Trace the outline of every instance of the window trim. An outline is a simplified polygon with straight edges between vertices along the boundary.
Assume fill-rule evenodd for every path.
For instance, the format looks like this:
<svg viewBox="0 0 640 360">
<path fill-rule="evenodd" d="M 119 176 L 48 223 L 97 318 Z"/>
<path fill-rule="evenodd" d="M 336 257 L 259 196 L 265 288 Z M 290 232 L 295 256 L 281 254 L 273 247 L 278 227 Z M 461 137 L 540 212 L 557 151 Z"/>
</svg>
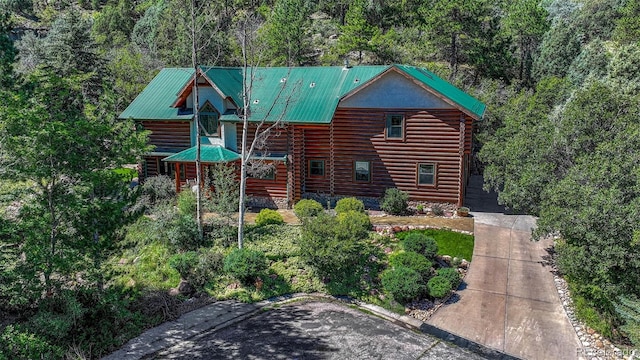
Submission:
<svg viewBox="0 0 640 360">
<path fill-rule="evenodd" d="M 353 163 L 353 181 L 359 183 L 371 183 L 372 181 L 372 162 L 369 160 L 354 160 Z M 357 179 L 357 163 L 367 163 L 368 165 L 368 179 L 366 180 L 361 180 Z"/>
<path fill-rule="evenodd" d="M 416 185 L 420 187 L 436 187 L 437 185 L 437 163 L 433 162 L 420 162 L 416 164 Z M 431 183 L 421 183 L 420 180 L 420 169 L 421 165 L 429 165 L 433 166 L 433 182 Z"/>
<path fill-rule="evenodd" d="M 405 141 L 406 122 L 406 118 L 404 114 L 400 113 L 386 113 L 385 132 L 385 139 L 393 141 Z M 401 136 L 397 137 L 389 135 L 392 124 L 392 119 L 397 116 L 401 117 L 401 126 L 400 124 L 401 132 Z M 399 125 L 394 125 L 397 126 Z"/>
<path fill-rule="evenodd" d="M 308 162 L 307 167 L 307 171 L 308 177 L 322 178 L 326 177 L 326 171 L 325 160 L 321 159 L 309 159 Z M 312 165 L 311 167 L 312 162 L 318 162 L 322 164 L 322 173 L 321 175 L 317 174 L 313 174 L 311 173 Z"/>
</svg>

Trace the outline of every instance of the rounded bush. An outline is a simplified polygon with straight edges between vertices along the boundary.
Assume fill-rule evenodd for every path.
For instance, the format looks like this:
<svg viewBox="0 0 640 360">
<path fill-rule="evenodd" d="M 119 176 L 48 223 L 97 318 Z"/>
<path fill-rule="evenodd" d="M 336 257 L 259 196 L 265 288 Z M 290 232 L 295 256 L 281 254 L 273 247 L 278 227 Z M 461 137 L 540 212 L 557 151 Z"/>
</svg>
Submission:
<svg viewBox="0 0 640 360">
<path fill-rule="evenodd" d="M 198 253 L 191 251 L 183 253 L 177 254 L 170 257 L 168 262 L 170 266 L 176 270 L 180 275 L 182 279 L 186 280 L 190 277 L 192 273 L 194 268 L 198 261 Z"/>
<path fill-rule="evenodd" d="M 321 204 L 315 200 L 309 199 L 303 199 L 296 203 L 294 207 L 294 212 L 298 218 L 302 219 L 303 218 L 313 217 L 317 216 L 323 212 L 324 210 Z"/>
<path fill-rule="evenodd" d="M 232 276 L 244 284 L 248 284 L 257 276 L 267 268 L 266 257 L 262 252 L 255 250 L 244 248 L 242 249 L 235 249 L 225 257 L 223 268 L 224 272 Z"/>
<path fill-rule="evenodd" d="M 429 259 L 433 259 L 437 255 L 438 249 L 436 241 L 432 238 L 418 232 L 412 232 L 407 235 L 401 243 L 402 247 L 407 251 L 415 252 L 423 255 Z"/>
<path fill-rule="evenodd" d="M 341 235 L 347 237 L 354 239 L 364 239 L 368 237 L 369 231 L 371 228 L 371 223 L 369 217 L 366 213 L 350 210 L 339 214 L 338 213 L 337 218 Z"/>
<path fill-rule="evenodd" d="M 408 194 L 396 188 L 388 188 L 385 192 L 385 194 L 382 200 L 381 205 L 382 210 L 393 215 L 400 215 L 406 212 L 408 205 Z"/>
<path fill-rule="evenodd" d="M 363 213 L 365 213 L 364 205 L 362 201 L 354 197 L 350 197 L 341 199 L 336 203 L 335 210 L 337 214 L 346 213 L 344 212 L 353 211 Z"/>
<path fill-rule="evenodd" d="M 450 281 L 446 278 L 442 276 L 435 276 L 428 281 L 427 286 L 429 295 L 435 298 L 441 298 L 447 295 L 452 289 Z"/>
<path fill-rule="evenodd" d="M 437 270 L 437 276 L 442 277 L 448 280 L 451 286 L 451 289 L 456 289 L 458 285 L 460 282 L 460 275 L 458 271 L 454 268 L 442 268 Z"/>
<path fill-rule="evenodd" d="M 424 256 L 415 252 L 407 251 L 390 255 L 390 261 L 391 265 L 395 267 L 406 267 L 411 269 L 419 273 L 423 277 L 430 274 L 433 263 Z"/>
<path fill-rule="evenodd" d="M 401 303 L 406 303 L 419 296 L 424 290 L 424 286 L 422 278 L 420 274 L 414 270 L 406 267 L 402 266 L 386 270 L 381 274 L 381 280 L 384 290 L 393 296 L 395 300 Z"/>
<path fill-rule="evenodd" d="M 261 226 L 273 224 L 283 224 L 284 220 L 281 214 L 274 210 L 270 209 L 262 209 L 259 213 L 256 218 L 256 225 Z"/>
</svg>

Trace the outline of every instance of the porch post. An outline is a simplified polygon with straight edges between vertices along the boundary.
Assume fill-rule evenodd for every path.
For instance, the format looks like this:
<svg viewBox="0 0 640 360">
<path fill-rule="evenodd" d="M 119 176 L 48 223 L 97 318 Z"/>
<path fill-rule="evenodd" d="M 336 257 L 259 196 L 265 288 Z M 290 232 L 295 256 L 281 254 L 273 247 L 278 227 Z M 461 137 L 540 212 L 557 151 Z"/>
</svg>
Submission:
<svg viewBox="0 0 640 360">
<path fill-rule="evenodd" d="M 175 179 L 176 193 L 180 192 L 180 178 L 179 163 L 177 162 L 175 163 L 174 164 L 174 173 Z"/>
</svg>

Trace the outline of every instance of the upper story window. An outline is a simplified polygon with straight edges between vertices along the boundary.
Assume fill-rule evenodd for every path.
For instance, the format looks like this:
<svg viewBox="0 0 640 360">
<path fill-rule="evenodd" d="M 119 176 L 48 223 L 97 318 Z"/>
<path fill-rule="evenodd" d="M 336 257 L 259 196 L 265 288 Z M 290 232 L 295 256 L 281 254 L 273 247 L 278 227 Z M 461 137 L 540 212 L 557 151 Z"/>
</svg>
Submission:
<svg viewBox="0 0 640 360">
<path fill-rule="evenodd" d="M 200 109 L 199 115 L 200 129 L 200 136 L 220 136 L 219 131 L 219 114 L 209 101 L 206 101 L 204 105 Z"/>
<path fill-rule="evenodd" d="M 404 139 L 404 116 L 401 114 L 387 114 L 386 133 L 386 139 Z"/>
</svg>

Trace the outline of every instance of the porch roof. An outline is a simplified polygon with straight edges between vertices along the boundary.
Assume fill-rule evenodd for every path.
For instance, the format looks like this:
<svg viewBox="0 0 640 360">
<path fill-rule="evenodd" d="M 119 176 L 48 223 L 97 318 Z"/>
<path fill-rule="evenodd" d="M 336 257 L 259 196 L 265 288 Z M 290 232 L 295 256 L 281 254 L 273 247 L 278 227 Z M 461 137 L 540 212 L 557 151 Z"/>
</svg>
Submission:
<svg viewBox="0 0 640 360">
<path fill-rule="evenodd" d="M 201 145 L 201 151 L 200 155 L 202 163 L 211 163 L 232 162 L 240 159 L 240 155 L 219 145 Z M 163 159 L 163 161 L 170 162 L 177 162 L 194 163 L 196 159 L 196 146 L 194 146 Z"/>
</svg>

